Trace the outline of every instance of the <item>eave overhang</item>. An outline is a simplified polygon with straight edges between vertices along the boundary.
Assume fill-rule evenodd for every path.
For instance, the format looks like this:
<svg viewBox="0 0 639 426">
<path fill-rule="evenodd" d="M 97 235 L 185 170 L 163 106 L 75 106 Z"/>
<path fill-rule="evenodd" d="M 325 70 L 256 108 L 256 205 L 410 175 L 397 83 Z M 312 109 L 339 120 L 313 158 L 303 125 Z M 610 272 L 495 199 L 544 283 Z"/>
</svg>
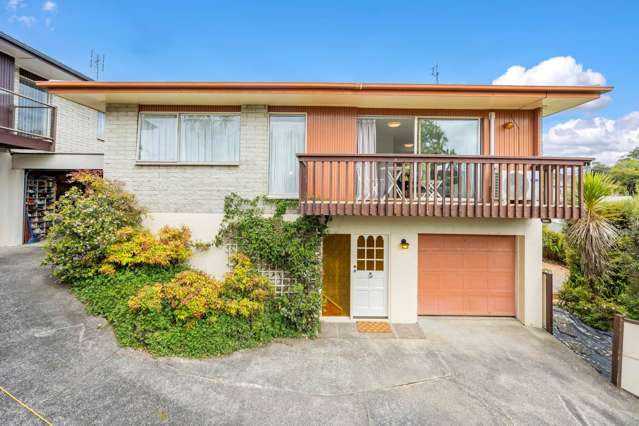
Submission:
<svg viewBox="0 0 639 426">
<path fill-rule="evenodd" d="M 593 100 L 612 90 L 611 86 L 512 86 L 490 85 L 452 85 L 341 83 L 267 83 L 211 82 L 119 82 L 48 81 L 37 83 L 52 93 L 83 105 L 100 110 L 105 110 L 107 104 L 126 103 L 157 105 L 229 105 L 258 104 L 284 106 L 333 106 L 367 108 L 454 109 L 492 110 L 516 109 L 530 110 L 540 108 L 545 116 L 578 106 Z"/>
</svg>

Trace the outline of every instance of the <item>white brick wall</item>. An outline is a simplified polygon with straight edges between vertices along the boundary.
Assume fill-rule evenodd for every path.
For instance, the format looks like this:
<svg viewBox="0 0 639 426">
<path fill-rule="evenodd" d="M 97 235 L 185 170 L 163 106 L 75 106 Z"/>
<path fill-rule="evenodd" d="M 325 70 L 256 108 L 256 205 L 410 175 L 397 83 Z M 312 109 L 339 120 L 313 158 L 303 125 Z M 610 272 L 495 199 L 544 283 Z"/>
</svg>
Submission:
<svg viewBox="0 0 639 426">
<path fill-rule="evenodd" d="M 61 153 L 104 153 L 104 142 L 97 139 L 97 111 L 92 109 L 54 95 L 50 95 L 50 103 L 57 107 L 56 140 L 56 146 L 55 151 Z"/>
<path fill-rule="evenodd" d="M 244 105 L 241 110 L 240 166 L 136 165 L 136 144 L 138 125 L 138 105 L 122 104 L 112 104 L 107 106 L 104 169 L 105 177 L 123 182 L 127 190 L 135 194 L 141 204 L 151 212 L 158 213 L 222 213 L 225 196 L 234 191 L 246 198 L 266 194 L 268 187 L 268 115 L 266 106 Z"/>
</svg>

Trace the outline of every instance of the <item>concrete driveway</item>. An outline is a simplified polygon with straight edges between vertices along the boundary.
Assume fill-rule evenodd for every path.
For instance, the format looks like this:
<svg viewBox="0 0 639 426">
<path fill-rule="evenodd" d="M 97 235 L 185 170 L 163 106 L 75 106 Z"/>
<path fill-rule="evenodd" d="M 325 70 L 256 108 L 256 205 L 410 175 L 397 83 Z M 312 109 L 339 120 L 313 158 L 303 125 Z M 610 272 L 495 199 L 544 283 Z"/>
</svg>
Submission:
<svg viewBox="0 0 639 426">
<path fill-rule="evenodd" d="M 101 319 L 85 315 L 83 307 L 62 287 L 55 284 L 38 264 L 43 253 L 36 247 L 0 250 L 0 385 L 55 424 L 343 424 L 390 424 L 424 423 L 445 424 L 638 424 L 639 400 L 612 387 L 586 363 L 545 332 L 526 328 L 513 320 L 467 319 L 424 319 L 420 323 L 425 336 L 421 339 L 389 339 L 351 336 L 304 340 L 284 340 L 262 348 L 205 360 L 155 359 L 142 352 L 118 347 L 109 326 Z M 0 392 L 0 424 L 38 424 L 37 420 L 18 404 Z"/>
</svg>

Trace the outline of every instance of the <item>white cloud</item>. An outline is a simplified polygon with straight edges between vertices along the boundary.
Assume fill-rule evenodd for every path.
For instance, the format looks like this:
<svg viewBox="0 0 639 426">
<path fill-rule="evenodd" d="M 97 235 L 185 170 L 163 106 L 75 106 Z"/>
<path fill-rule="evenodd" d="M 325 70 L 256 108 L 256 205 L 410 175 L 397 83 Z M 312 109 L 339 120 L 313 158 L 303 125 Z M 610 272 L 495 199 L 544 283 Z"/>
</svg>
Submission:
<svg viewBox="0 0 639 426">
<path fill-rule="evenodd" d="M 520 65 L 513 65 L 502 75 L 493 81 L 492 83 L 496 85 L 566 85 L 570 86 L 579 85 L 606 85 L 606 79 L 604 75 L 591 69 L 586 69 L 571 56 L 559 56 L 545 60 L 534 66 L 527 69 Z M 611 97 L 607 95 L 602 95 L 599 99 L 590 102 L 580 107 L 586 109 L 597 109 L 602 108 L 610 103 Z"/>
<path fill-rule="evenodd" d="M 21 6 L 24 0 L 7 0 L 6 3 L 6 8 L 13 11 L 17 10 L 17 8 Z"/>
<path fill-rule="evenodd" d="M 550 128 L 544 135 L 544 155 L 559 156 L 576 156 L 595 157 L 597 161 L 612 164 L 634 148 L 639 147 L 639 111 L 635 111 L 615 120 L 602 117 L 598 117 L 590 119 L 572 119 L 558 124 Z"/>
<path fill-rule="evenodd" d="M 27 27 L 32 27 L 35 23 L 38 20 L 33 16 L 28 16 L 24 15 L 18 16 L 14 15 L 9 18 L 9 22 L 17 22 Z"/>
<path fill-rule="evenodd" d="M 48 0 L 44 2 L 42 9 L 46 12 L 54 12 L 57 8 L 57 6 L 55 2 Z"/>
</svg>

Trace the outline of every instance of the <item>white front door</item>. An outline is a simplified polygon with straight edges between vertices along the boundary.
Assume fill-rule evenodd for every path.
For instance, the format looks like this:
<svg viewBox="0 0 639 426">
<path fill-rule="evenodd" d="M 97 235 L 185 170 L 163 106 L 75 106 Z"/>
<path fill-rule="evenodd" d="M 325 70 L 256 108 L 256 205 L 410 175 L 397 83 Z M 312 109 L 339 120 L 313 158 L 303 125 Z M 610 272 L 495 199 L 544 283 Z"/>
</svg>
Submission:
<svg viewBox="0 0 639 426">
<path fill-rule="evenodd" d="M 387 255 L 386 236 L 365 234 L 365 235 L 352 235 L 352 298 L 352 317 L 387 317 L 387 280 L 386 275 Z"/>
</svg>

